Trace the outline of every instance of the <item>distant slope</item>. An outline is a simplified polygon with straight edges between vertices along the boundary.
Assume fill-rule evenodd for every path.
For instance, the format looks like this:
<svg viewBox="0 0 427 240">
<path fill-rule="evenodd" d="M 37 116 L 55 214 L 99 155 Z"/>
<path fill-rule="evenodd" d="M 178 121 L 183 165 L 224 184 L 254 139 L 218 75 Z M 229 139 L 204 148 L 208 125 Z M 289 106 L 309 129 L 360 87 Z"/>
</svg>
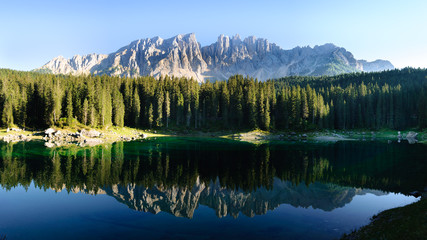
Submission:
<svg viewBox="0 0 427 240">
<path fill-rule="evenodd" d="M 233 75 L 237 74 L 248 75 L 263 80 L 297 75 L 304 76 L 310 76 L 333 75 L 352 72 L 364 71 L 368 72 L 395 69 L 389 61 L 381 60 L 370 62 L 355 59 L 352 53 L 343 48 L 330 44 L 312 47 L 297 47 L 290 50 L 285 50 L 263 38 L 248 37 L 243 40 L 237 35 L 231 38 L 223 35 L 219 36 L 217 41 L 209 46 L 201 47 L 194 34 L 186 34 L 167 39 L 157 37 L 137 40 L 111 54 L 91 54 L 83 56 L 77 55 L 70 59 L 66 59 L 60 56 L 53 59 L 43 66 L 34 71 L 47 72 L 58 74 L 106 74 L 114 76 L 122 76 L 131 77 L 151 75 L 157 77 L 161 75 L 173 75 L 179 77 L 191 77 L 201 82 L 208 78 L 216 80 L 224 80 Z"/>
</svg>

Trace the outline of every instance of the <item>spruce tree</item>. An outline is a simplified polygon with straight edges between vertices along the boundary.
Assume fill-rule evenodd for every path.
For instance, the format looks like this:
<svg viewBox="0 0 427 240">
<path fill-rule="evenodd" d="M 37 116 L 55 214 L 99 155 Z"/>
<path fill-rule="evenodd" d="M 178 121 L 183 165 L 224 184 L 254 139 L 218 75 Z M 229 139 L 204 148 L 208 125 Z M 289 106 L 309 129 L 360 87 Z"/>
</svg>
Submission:
<svg viewBox="0 0 427 240">
<path fill-rule="evenodd" d="M 269 98 L 266 98 L 265 103 L 264 121 L 264 126 L 265 130 L 269 130 L 270 128 L 270 119 L 271 121 L 270 114 L 270 105 Z"/>
<path fill-rule="evenodd" d="M 53 99 L 53 123 L 56 124 L 61 116 L 62 98 L 63 98 L 62 89 L 61 89 L 59 81 L 54 82 L 55 86 L 52 92 L 53 97 L 52 101 Z M 67 97 L 68 99 L 68 96 Z M 67 116 L 68 118 L 68 115 Z"/>
<path fill-rule="evenodd" d="M 192 114 L 191 113 L 191 108 L 190 103 L 187 103 L 186 119 L 186 126 L 189 127 L 190 127 L 190 122 Z"/>
<path fill-rule="evenodd" d="M 162 90 L 158 90 L 156 94 L 157 102 L 156 106 L 157 108 L 156 115 L 156 119 L 155 124 L 156 122 L 156 127 L 160 127 L 164 125 L 162 124 L 163 120 L 163 107 L 164 99 Z"/>
<path fill-rule="evenodd" d="M 150 103 L 148 110 L 148 115 L 147 113 L 149 128 L 152 128 L 154 118 L 153 113 L 153 105 Z"/>
<path fill-rule="evenodd" d="M 138 88 L 135 88 L 133 95 L 133 110 L 134 116 L 133 123 L 135 127 L 139 127 L 140 125 L 140 118 L 141 112 L 140 99 L 138 91 Z"/>
<path fill-rule="evenodd" d="M 87 125 L 88 121 L 89 110 L 89 106 L 87 98 L 85 98 L 84 101 L 83 105 L 83 109 L 82 113 L 83 113 L 82 119 L 82 123 L 85 125 Z"/>
<path fill-rule="evenodd" d="M 5 99 L 6 99 L 3 106 L 2 116 L 2 120 L 3 126 L 9 127 L 13 126 L 14 122 L 13 121 L 13 112 L 12 97 L 10 96 L 6 96 Z"/>
<path fill-rule="evenodd" d="M 116 126 L 123 127 L 124 125 L 125 109 L 124 100 L 122 94 L 117 90 L 118 91 L 114 91 L 113 96 L 113 100 L 112 98 L 113 106 L 112 104 L 113 110 L 113 122 Z"/>
<path fill-rule="evenodd" d="M 182 94 L 180 93 L 178 93 L 177 99 L 177 103 L 176 112 L 177 110 L 176 117 L 176 125 L 178 126 L 182 123 L 184 107 L 184 98 Z"/>
<path fill-rule="evenodd" d="M 301 113 L 302 111 L 302 117 L 304 127 L 305 125 L 306 127 L 307 123 L 309 116 L 309 111 L 308 100 L 307 95 L 305 89 L 302 89 L 301 99 L 302 103 L 301 104 L 302 108 Z"/>
<path fill-rule="evenodd" d="M 166 92 L 165 97 L 165 107 L 164 105 L 165 109 L 166 123 L 166 128 L 170 127 L 169 126 L 170 110 L 170 99 L 169 92 Z"/>
<path fill-rule="evenodd" d="M 225 128 L 228 128 L 229 126 L 229 111 L 230 99 L 229 92 L 227 86 L 227 84 L 222 84 L 221 91 L 221 101 L 220 110 L 223 123 Z"/>
<path fill-rule="evenodd" d="M 72 94 L 71 90 L 68 90 L 67 93 L 66 105 L 67 117 L 67 124 L 68 126 L 72 126 L 73 124 L 73 103 Z"/>
</svg>

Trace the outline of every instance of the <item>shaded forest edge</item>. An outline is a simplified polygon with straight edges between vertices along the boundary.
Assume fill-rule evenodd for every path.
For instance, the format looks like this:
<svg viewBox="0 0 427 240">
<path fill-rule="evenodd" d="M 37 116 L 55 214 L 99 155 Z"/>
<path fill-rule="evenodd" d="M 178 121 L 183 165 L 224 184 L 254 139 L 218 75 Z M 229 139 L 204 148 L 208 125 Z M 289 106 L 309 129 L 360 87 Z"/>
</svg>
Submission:
<svg viewBox="0 0 427 240">
<path fill-rule="evenodd" d="M 43 74 L 0 69 L 0 100 L 1 128 L 19 127 L 29 129 L 43 129 L 53 126 L 60 128 L 86 127 L 104 129 L 112 126 L 145 129 L 188 131 L 192 130 L 207 131 L 235 131 L 257 129 L 268 131 L 314 131 L 326 129 L 348 130 L 355 129 L 378 130 L 386 128 L 395 130 L 416 129 L 424 129 L 427 125 L 427 70 L 407 68 L 376 73 L 356 73 L 327 77 L 290 77 L 262 82 L 252 78 L 239 75 L 230 77 L 227 81 L 207 82 L 200 84 L 192 79 L 165 76 L 158 79 L 152 77 L 126 78 L 106 76 L 80 76 Z"/>
<path fill-rule="evenodd" d="M 353 240 L 376 239 L 387 239 L 391 240 L 396 239 L 423 239 L 427 234 L 427 227 L 426 229 L 427 222 L 426 211 L 427 207 L 426 192 L 419 201 L 406 206 L 387 210 L 380 213 L 371 218 L 371 223 L 356 230 L 349 234 L 344 234 L 341 239 L 344 240 Z"/>
</svg>

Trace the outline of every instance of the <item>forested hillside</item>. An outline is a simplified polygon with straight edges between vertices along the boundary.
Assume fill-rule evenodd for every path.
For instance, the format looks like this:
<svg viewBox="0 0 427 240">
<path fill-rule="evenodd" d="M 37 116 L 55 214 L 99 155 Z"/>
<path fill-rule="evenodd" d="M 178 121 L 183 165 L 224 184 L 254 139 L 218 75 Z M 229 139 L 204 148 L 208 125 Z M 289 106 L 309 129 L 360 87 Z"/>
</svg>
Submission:
<svg viewBox="0 0 427 240">
<path fill-rule="evenodd" d="M 30 128 L 43 128 L 49 126 L 59 126 L 74 125 L 78 123 L 93 127 L 105 127 L 113 125 L 143 128 L 158 128 L 227 129 L 249 129 L 258 128 L 267 130 L 350 129 L 378 129 L 382 128 L 405 129 L 414 127 L 425 128 L 427 124 L 427 70 L 407 68 L 376 73 L 360 73 L 348 74 L 331 77 L 290 77 L 262 82 L 239 75 L 231 77 L 226 81 L 207 82 L 200 84 L 196 80 L 163 76 L 159 80 L 152 77 L 126 78 L 103 76 L 72 76 L 44 74 L 9 70 L 4 69 L 0 70 L 0 107 L 2 127 L 16 126 Z"/>
</svg>

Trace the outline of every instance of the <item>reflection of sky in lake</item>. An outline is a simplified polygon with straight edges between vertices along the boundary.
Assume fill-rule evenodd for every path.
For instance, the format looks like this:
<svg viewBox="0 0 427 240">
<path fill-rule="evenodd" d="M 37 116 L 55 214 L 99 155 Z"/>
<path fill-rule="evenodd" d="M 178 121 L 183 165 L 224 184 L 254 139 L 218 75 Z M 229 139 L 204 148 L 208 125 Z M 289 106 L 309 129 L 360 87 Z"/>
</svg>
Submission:
<svg viewBox="0 0 427 240">
<path fill-rule="evenodd" d="M 368 223 L 371 216 L 384 210 L 414 202 L 416 198 L 393 193 L 407 193 L 425 188 L 425 145 L 396 145 L 378 142 L 341 142 L 326 145 L 294 144 L 285 143 L 253 145 L 224 140 L 210 140 L 165 138 L 140 142 L 119 143 L 84 149 L 48 149 L 40 142 L 10 144 L 0 143 L 0 185 L 5 188 L 0 188 L 0 234 L 6 234 L 9 239 L 175 239 L 332 239 Z M 96 195 L 86 194 L 92 192 L 100 193 Z"/>
<path fill-rule="evenodd" d="M 213 209 L 199 204 L 192 219 L 179 218 L 167 213 L 154 214 L 135 211 L 108 195 L 90 195 L 82 193 L 68 193 L 64 191 L 56 193 L 52 190 L 36 189 L 32 183 L 27 191 L 22 187 L 17 187 L 8 191 L 0 189 L 0 233 L 7 235 L 8 239 L 78 239 L 91 238 L 114 239 L 132 239 L 137 238 L 154 239 L 208 239 L 233 238 L 237 239 L 246 238 L 250 239 L 275 238 L 282 239 L 287 237 L 294 239 L 328 239 L 340 237 L 342 233 L 347 232 L 369 222 L 371 216 L 383 210 L 412 203 L 417 198 L 391 193 L 379 196 L 369 193 L 362 195 L 356 195 L 351 202 L 342 207 L 329 211 L 310 208 L 294 207 L 288 204 L 283 204 L 264 215 L 257 215 L 251 218 L 240 214 L 236 220 L 230 216 L 217 218 Z"/>
</svg>

